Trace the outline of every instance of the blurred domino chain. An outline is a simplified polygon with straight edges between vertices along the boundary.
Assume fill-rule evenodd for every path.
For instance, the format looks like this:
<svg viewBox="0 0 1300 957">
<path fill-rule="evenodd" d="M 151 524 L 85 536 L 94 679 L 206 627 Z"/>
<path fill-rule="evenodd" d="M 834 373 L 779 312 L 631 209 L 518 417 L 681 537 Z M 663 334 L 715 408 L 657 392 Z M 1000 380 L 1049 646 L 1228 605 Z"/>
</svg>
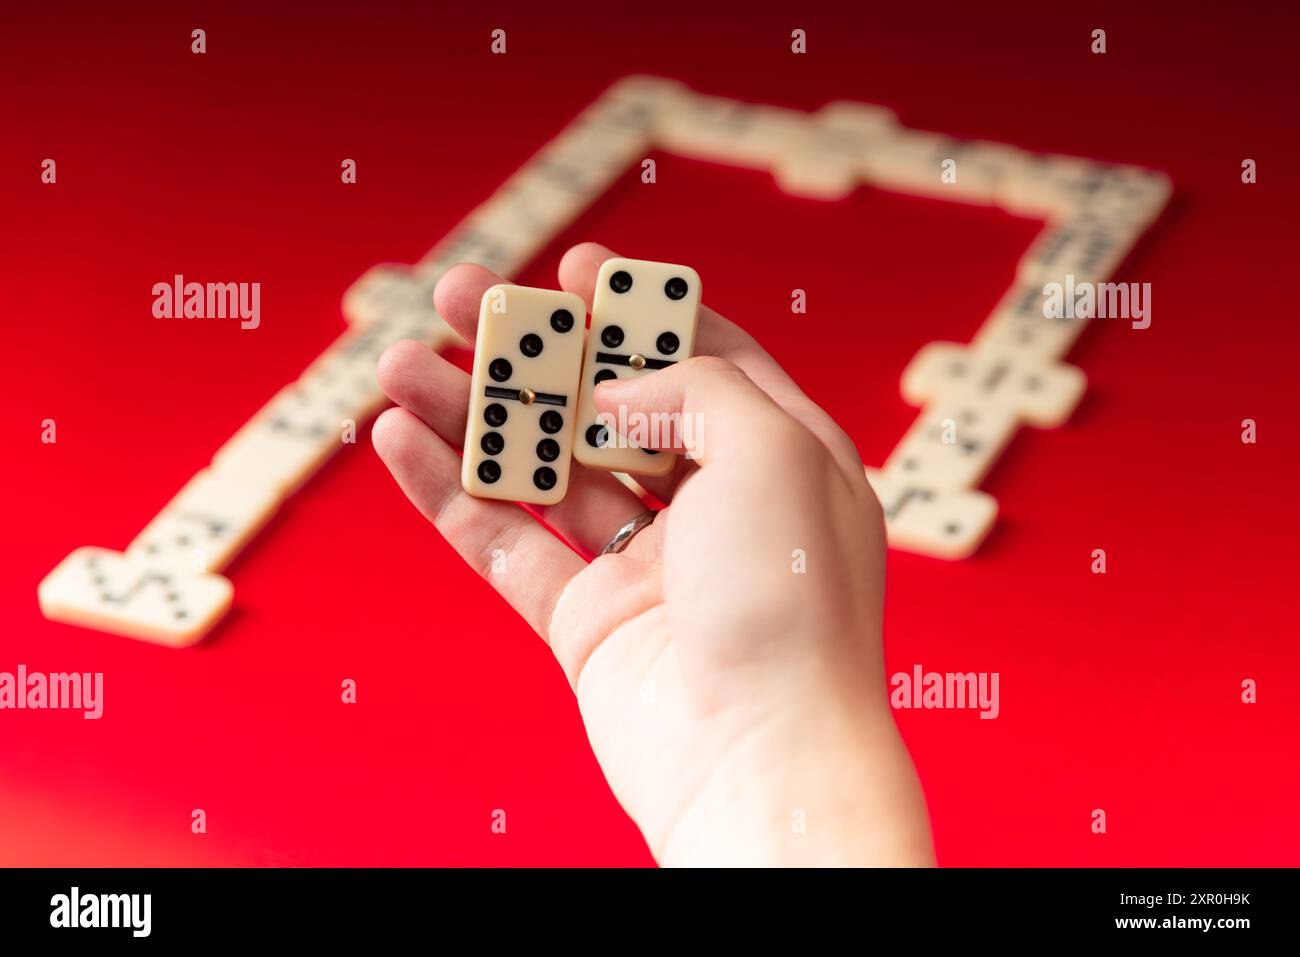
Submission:
<svg viewBox="0 0 1300 957">
<path fill-rule="evenodd" d="M 440 348 L 460 341 L 432 307 L 432 290 L 445 271 L 457 262 L 476 261 L 506 278 L 514 276 L 615 181 L 656 147 L 677 155 L 769 170 L 787 193 L 827 200 L 845 197 L 860 184 L 992 205 L 1046 220 L 1046 228 L 1020 262 L 1015 284 L 969 346 L 936 342 L 923 347 L 903 375 L 903 396 L 924 410 L 882 469 L 866 472 L 882 502 L 892 546 L 954 559 L 973 553 L 995 521 L 996 502 L 974 488 L 1022 422 L 1048 427 L 1065 421 L 1084 390 L 1083 373 L 1059 362 L 1087 320 L 1048 320 L 1042 315 L 1042 283 L 1070 272 L 1078 280 L 1103 281 L 1162 208 L 1171 190 L 1167 179 L 1146 170 L 1029 153 L 1002 144 L 960 140 L 901 127 L 893 113 L 879 106 L 837 101 L 812 114 L 697 94 L 672 80 L 632 76 L 617 82 L 415 265 L 384 264 L 367 271 L 343 296 L 347 330 L 229 440 L 122 552 L 84 546 L 73 551 L 39 584 L 38 597 L 45 617 L 173 646 L 196 643 L 223 617 L 233 601 L 233 586 L 220 573 L 281 505 L 344 444 L 344 434 L 378 412 L 387 402 L 374 377 L 377 358 L 390 343 L 410 337 Z M 942 168 L 955 160 L 957 182 L 943 182 Z"/>
</svg>

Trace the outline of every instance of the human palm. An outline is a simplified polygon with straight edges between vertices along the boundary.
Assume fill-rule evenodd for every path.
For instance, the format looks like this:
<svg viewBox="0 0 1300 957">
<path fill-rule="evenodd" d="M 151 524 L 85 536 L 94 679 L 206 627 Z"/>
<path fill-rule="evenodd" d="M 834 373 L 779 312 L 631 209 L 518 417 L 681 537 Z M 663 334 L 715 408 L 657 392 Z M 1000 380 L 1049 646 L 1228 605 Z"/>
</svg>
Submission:
<svg viewBox="0 0 1300 957">
<path fill-rule="evenodd" d="M 554 534 L 517 505 L 470 497 L 459 486 L 460 458 L 469 398 L 469 376 L 418 343 L 397 343 L 379 363 L 380 382 L 399 407 L 383 414 L 373 427 L 374 445 L 411 501 L 551 646 L 575 691 L 592 746 L 611 786 L 661 863 L 929 863 L 932 855 L 923 799 L 886 704 L 880 632 L 884 573 L 883 522 L 853 444 L 749 335 L 702 306 L 695 357 L 649 376 L 604 382 L 595 394 L 601 411 L 690 415 L 699 426 L 664 439 L 660 448 L 689 453 L 668 476 L 640 480 L 667 507 L 618 554 L 598 554 L 615 531 L 646 510 L 642 500 L 610 475 L 573 464 L 568 495 L 541 515 Z M 462 264 L 439 282 L 435 305 L 452 327 L 473 341 L 481 295 L 501 279 L 481 267 Z M 615 254 L 592 243 L 571 249 L 560 264 L 560 285 L 590 302 L 599 265 Z"/>
</svg>

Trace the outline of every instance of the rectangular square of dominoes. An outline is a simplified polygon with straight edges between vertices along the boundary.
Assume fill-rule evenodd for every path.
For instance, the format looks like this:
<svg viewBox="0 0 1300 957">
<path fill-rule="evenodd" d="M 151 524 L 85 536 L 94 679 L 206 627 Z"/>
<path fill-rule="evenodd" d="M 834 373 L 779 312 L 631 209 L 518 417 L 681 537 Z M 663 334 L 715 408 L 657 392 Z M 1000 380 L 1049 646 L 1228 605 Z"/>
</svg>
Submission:
<svg viewBox="0 0 1300 957">
<path fill-rule="evenodd" d="M 678 460 L 674 454 L 638 447 L 635 442 L 598 421 L 594 397 L 595 386 L 606 379 L 642 376 L 669 367 L 693 354 L 701 296 L 701 282 L 695 270 L 682 265 L 617 258 L 605 261 L 598 274 L 593 301 L 591 327 L 578 395 L 578 432 L 574 453 L 580 463 L 595 468 L 638 474 L 663 475 L 672 470 Z"/>
<path fill-rule="evenodd" d="M 567 492 L 574 438 L 576 394 L 582 363 L 586 308 L 582 299 L 572 293 L 502 284 L 489 288 L 481 298 L 462 471 L 462 485 L 472 496 L 547 505 L 561 501 Z"/>
<path fill-rule="evenodd" d="M 437 314 L 433 306 L 432 292 L 443 270 L 419 266 L 414 267 L 396 264 L 381 264 L 370 269 L 358 279 L 345 291 L 342 302 L 343 314 L 350 324 L 361 325 L 371 323 L 382 317 L 401 317 L 422 322 L 427 326 L 431 335 L 454 339 L 455 335 Z"/>
</svg>

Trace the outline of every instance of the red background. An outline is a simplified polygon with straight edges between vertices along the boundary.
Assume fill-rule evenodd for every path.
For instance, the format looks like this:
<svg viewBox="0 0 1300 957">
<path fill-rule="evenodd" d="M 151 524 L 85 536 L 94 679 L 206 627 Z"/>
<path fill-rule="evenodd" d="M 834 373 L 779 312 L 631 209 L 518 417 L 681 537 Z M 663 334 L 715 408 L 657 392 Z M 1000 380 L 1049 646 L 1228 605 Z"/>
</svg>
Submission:
<svg viewBox="0 0 1300 957">
<path fill-rule="evenodd" d="M 635 71 L 674 76 L 703 91 L 810 109 L 840 97 L 889 104 L 908 125 L 1166 169 L 1177 183 L 1175 203 L 1129 260 L 1119 278 L 1153 283 L 1153 327 L 1096 322 L 1069 357 L 1091 377 L 1086 401 L 1063 430 L 1021 433 L 983 487 L 1002 505 L 998 526 L 977 558 L 956 564 L 892 553 L 886 643 L 889 668 L 1000 672 L 1002 717 L 982 722 L 971 712 L 899 712 L 929 800 L 942 864 L 1299 864 L 1300 647 L 1289 602 L 1296 567 L 1294 223 L 1294 19 L 1233 6 L 1179 4 L 1169 17 L 1089 4 L 1085 13 L 910 3 L 874 9 L 701 12 L 698 4 L 544 13 L 506 7 L 407 10 L 374 4 L 281 6 L 182 4 L 11 12 L 4 34 L 3 183 L 5 540 L 0 567 L 0 669 L 104 671 L 106 715 L 97 723 L 68 712 L 0 712 L 0 864 L 649 864 L 647 849 L 602 782 L 565 681 L 545 648 L 409 507 L 363 437 L 296 497 L 231 568 L 237 608 L 207 644 L 179 652 L 42 620 L 35 585 L 75 545 L 123 547 L 234 430 L 341 332 L 340 294 L 373 263 L 415 261 L 613 79 Z M 783 195 L 768 175 L 661 156 L 653 187 L 631 172 L 518 279 L 553 286 L 557 256 L 573 241 L 595 238 L 629 255 L 691 263 L 704 275 L 710 304 L 749 327 L 850 431 L 869 463 L 881 463 L 916 413 L 899 399 L 898 374 L 920 345 L 934 339 L 968 340 L 1006 287 L 1038 224 L 991 210 L 864 190 L 833 205 Z M 152 318 L 150 286 L 178 272 L 195 279 L 262 282 L 262 328 Z M 489 31 L 508 29 L 509 54 L 489 55 Z M 808 30 L 808 55 L 789 53 L 791 28 Z M 358 160 L 359 184 L 339 184 L 342 158 Z M 808 315 L 789 314 L 794 287 L 809 290 Z M 1109 575 L 1089 573 L 1092 549 L 1108 550 Z M 1089 53 L 1092 28 L 1108 30 L 1109 53 Z M 58 185 L 38 182 L 43 158 L 57 159 Z M 190 54 L 192 28 L 207 29 L 208 54 Z M 207 811 L 208 834 L 190 834 L 190 809 Z M 1239 703 L 1245 677 L 1259 682 L 1259 704 Z M 1245 417 L 1260 423 L 1257 446 L 1238 439 Z M 508 811 L 508 835 L 490 833 L 492 809 Z M 1107 810 L 1108 834 L 1090 833 L 1091 809 Z M 355 707 L 338 700 L 345 677 L 360 685 Z M 1259 162 L 1259 184 L 1240 183 L 1245 157 Z M 40 444 L 43 418 L 57 420 L 58 444 Z"/>
</svg>

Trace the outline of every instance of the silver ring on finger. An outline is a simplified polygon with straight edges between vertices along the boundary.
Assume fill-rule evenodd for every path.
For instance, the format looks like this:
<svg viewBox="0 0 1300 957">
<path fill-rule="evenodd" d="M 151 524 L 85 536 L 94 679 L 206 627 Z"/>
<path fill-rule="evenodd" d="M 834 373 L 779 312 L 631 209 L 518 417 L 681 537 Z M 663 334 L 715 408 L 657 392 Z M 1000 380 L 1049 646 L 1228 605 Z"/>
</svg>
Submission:
<svg viewBox="0 0 1300 957">
<path fill-rule="evenodd" d="M 633 538 L 640 532 L 653 523 L 658 513 L 654 510 L 647 510 L 630 521 L 618 530 L 611 540 L 601 551 L 600 555 L 615 554 L 620 553 L 627 548 Z"/>
</svg>

